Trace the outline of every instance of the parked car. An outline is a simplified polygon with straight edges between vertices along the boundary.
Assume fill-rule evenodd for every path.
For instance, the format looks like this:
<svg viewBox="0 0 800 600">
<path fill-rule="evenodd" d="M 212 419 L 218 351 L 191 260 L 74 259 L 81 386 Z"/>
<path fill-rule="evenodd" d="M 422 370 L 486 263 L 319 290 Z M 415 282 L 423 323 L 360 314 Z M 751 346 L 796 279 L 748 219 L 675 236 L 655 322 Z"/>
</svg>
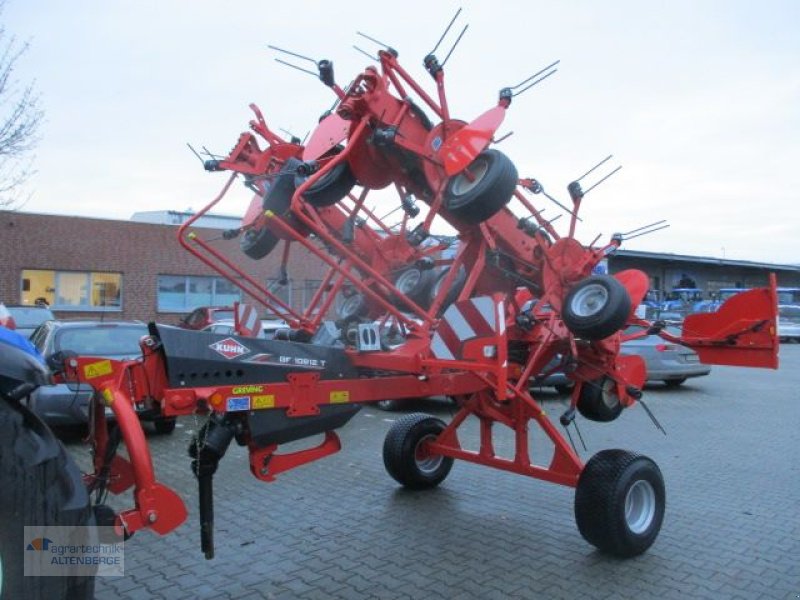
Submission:
<svg viewBox="0 0 800 600">
<path fill-rule="evenodd" d="M 202 328 L 202 331 L 226 335 L 236 335 L 235 324 L 234 319 L 226 319 L 211 323 Z M 262 320 L 262 335 L 258 336 L 267 339 L 273 339 L 276 331 L 290 327 L 286 321 L 279 319 L 273 319 L 271 320 Z"/>
<path fill-rule="evenodd" d="M 17 332 L 26 337 L 29 337 L 37 327 L 46 321 L 55 319 L 55 316 L 49 308 L 43 306 L 23 305 L 5 305 L 7 309 L 14 321 Z"/>
<path fill-rule="evenodd" d="M 622 346 L 622 354 L 635 354 L 641 356 L 645 361 L 647 369 L 647 382 L 663 382 L 669 387 L 676 387 L 681 385 L 689 378 L 704 376 L 710 374 L 711 366 L 700 363 L 698 354 L 693 350 L 685 346 L 668 342 L 654 334 L 646 337 L 625 342 Z M 643 327 L 635 325 L 627 328 L 625 334 L 635 333 L 641 331 Z M 668 326 L 667 331 L 674 336 L 680 336 L 680 330 Z"/>
<path fill-rule="evenodd" d="M 140 338 L 148 333 L 147 325 L 141 322 L 129 321 L 102 322 L 98 321 L 64 321 L 52 320 L 42 324 L 31 337 L 32 343 L 46 359 L 57 352 L 71 351 L 83 356 L 94 356 L 119 360 L 133 358 L 142 354 L 139 345 Z M 29 407 L 49 424 L 58 426 L 86 424 L 88 420 L 90 401 L 94 390 L 88 384 L 63 383 L 52 386 L 42 386 L 31 394 Z M 142 419 L 152 420 L 156 431 L 160 433 L 171 433 L 175 427 L 175 418 L 152 417 L 142 413 Z"/>
<path fill-rule="evenodd" d="M 203 306 L 195 309 L 179 321 L 178 326 L 187 329 L 200 330 L 213 323 L 225 320 L 233 321 L 235 317 L 233 306 Z"/>
<path fill-rule="evenodd" d="M 789 342 L 791 341 L 800 342 L 800 306 L 796 305 L 779 305 L 778 310 L 779 314 L 778 319 L 778 334 L 780 341 Z"/>
</svg>

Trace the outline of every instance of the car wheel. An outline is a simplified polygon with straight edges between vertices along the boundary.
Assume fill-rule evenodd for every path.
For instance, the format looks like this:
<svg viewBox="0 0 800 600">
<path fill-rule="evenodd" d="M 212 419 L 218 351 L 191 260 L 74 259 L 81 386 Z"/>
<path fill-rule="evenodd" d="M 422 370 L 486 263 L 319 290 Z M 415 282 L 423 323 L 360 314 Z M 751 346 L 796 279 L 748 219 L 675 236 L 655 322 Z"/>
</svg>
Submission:
<svg viewBox="0 0 800 600">
<path fill-rule="evenodd" d="M 167 418 L 157 418 L 153 420 L 154 430 L 155 428 L 156 433 L 163 435 L 171 434 L 175 430 L 177 421 L 176 417 L 169 417 Z"/>
<path fill-rule="evenodd" d="M 583 382 L 577 402 L 577 408 L 580 414 L 590 420 L 600 422 L 609 422 L 615 420 L 622 412 L 623 406 L 616 391 L 616 382 L 609 377 L 603 377 L 597 380 L 589 382 Z"/>
<path fill-rule="evenodd" d="M 3 599 L 32 598 L 94 598 L 94 576 L 48 576 L 24 577 L 23 548 L 33 540 L 25 540 L 24 525 L 80 527 L 93 526 L 95 522 L 88 495 L 79 470 L 63 446 L 44 423 L 22 406 L 14 406 L 0 398 L 0 527 L 0 595 Z M 47 553 L 39 552 L 42 561 L 48 561 Z M 36 568 L 35 564 L 28 563 L 29 567 Z"/>
<path fill-rule="evenodd" d="M 667 388 L 679 388 L 682 384 L 686 382 L 687 378 L 683 377 L 685 378 L 673 379 L 665 380 L 664 382 Z"/>
<path fill-rule="evenodd" d="M 461 266 L 450 287 L 447 291 L 438 313 L 443 314 L 448 307 L 456 300 L 463 289 L 467 278 L 465 269 Z M 448 266 L 441 271 L 433 284 L 431 288 L 430 295 L 427 306 L 431 306 L 436 298 L 438 296 L 451 267 Z"/>
<path fill-rule="evenodd" d="M 575 515 L 577 526 L 584 539 L 602 552 L 623 558 L 633 557 L 646 551 L 654 542 L 662 525 L 665 509 L 665 489 L 663 477 L 657 465 L 649 458 L 622 450 L 604 450 L 592 457 L 581 472 L 575 494 Z"/>
<path fill-rule="evenodd" d="M 587 277 L 575 285 L 567 295 L 563 303 L 562 318 L 568 329 L 576 336 L 593 341 L 603 339 L 620 330 L 626 323 L 631 310 L 631 300 L 624 286 L 615 278 L 605 275 Z"/>
<path fill-rule="evenodd" d="M 450 472 L 453 464 L 453 458 L 430 453 L 425 444 L 436 439 L 445 428 L 445 423 L 440 419 L 421 413 L 414 413 L 397 420 L 392 426 L 385 439 L 383 449 L 384 464 L 389 475 L 406 488 L 418 490 L 432 488 L 440 484 Z"/>
<path fill-rule="evenodd" d="M 516 188 L 518 177 L 517 169 L 509 158 L 497 150 L 491 149 L 483 152 L 461 173 L 455 175 L 448 182 L 444 198 L 444 206 L 454 217 L 468 224 L 478 224 L 490 218 L 505 206 L 510 200 Z"/>
</svg>

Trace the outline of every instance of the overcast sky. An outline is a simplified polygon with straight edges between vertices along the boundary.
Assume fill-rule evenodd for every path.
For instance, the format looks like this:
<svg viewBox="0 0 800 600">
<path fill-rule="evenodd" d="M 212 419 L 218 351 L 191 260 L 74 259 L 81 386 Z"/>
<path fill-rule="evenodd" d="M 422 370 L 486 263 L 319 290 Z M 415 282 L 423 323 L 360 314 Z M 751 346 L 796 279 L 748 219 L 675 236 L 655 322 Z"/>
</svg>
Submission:
<svg viewBox="0 0 800 600">
<path fill-rule="evenodd" d="M 185 142 L 225 154 L 248 125 L 250 101 L 260 105 L 270 125 L 304 135 L 334 98 L 318 81 L 275 63 L 267 43 L 334 61 L 338 82 L 345 84 L 370 61 L 351 47 L 376 48 L 354 34 L 361 30 L 396 47 L 403 65 L 433 90 L 421 63 L 458 6 L 464 7 L 460 20 L 471 27 L 445 69 L 452 114 L 468 121 L 495 104 L 499 88 L 514 84 L 556 59 L 562 60 L 557 74 L 514 101 L 498 134 L 515 133 L 497 147 L 516 163 L 521 176 L 537 177 L 551 194 L 566 201 L 566 184 L 611 152 L 623 169 L 585 199 L 578 235 L 583 242 L 667 218 L 671 228 L 626 244 L 626 248 L 800 264 L 800 223 L 797 194 L 800 163 L 800 3 L 795 0 L 733 1 L 671 0 L 509 2 L 447 1 L 360 2 L 170 1 L 8 0 L 2 19 L 9 31 L 32 45 L 17 68 L 20 78 L 36 78 L 46 115 L 25 211 L 128 219 L 134 211 L 199 209 L 215 195 L 226 176 L 205 173 Z M 241 189 L 221 209 L 227 214 L 242 214 L 250 196 Z M 545 216 L 554 216 L 558 209 L 549 205 Z"/>
</svg>

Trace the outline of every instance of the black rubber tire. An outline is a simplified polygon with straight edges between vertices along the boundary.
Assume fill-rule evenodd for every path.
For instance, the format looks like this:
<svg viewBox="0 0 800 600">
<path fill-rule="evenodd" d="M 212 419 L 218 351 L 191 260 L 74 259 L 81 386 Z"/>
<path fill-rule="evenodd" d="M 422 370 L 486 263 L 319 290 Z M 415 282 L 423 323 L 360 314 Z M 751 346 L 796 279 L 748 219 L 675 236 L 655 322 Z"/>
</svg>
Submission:
<svg viewBox="0 0 800 600">
<path fill-rule="evenodd" d="M 38 525 L 49 526 L 92 526 L 95 522 L 88 495 L 79 470 L 60 442 L 43 422 L 26 408 L 0 398 L 0 508 L 0 568 L 2 572 L 1 600 L 22 599 L 70 599 L 94 598 L 94 577 L 44 577 L 24 576 L 23 549 L 29 540 L 24 540 L 24 526 Z M 41 553 L 43 561 L 47 559 L 46 553 Z"/>
<path fill-rule="evenodd" d="M 682 385 L 686 382 L 687 378 L 680 378 L 678 379 L 670 379 L 664 381 L 666 387 L 672 389 L 676 389 Z"/>
<path fill-rule="evenodd" d="M 456 300 L 463 289 L 467 278 L 465 269 L 461 266 L 445 296 L 444 300 L 440 307 L 439 314 L 443 314 L 447 308 Z M 433 302 L 438 294 L 441 287 L 451 268 L 447 266 L 439 273 L 431 287 L 427 306 L 431 306 Z"/>
<path fill-rule="evenodd" d="M 345 298 L 337 308 L 336 311 L 339 319 L 346 320 L 352 319 L 364 316 L 368 313 L 368 306 L 365 298 L 362 294 L 357 292 L 352 295 Z"/>
<path fill-rule="evenodd" d="M 418 460 L 417 452 L 418 446 L 423 440 L 434 439 L 444 430 L 446 425 L 442 420 L 423 413 L 413 413 L 398 419 L 391 427 L 385 439 L 383 449 L 383 459 L 386 470 L 397 482 L 409 489 L 419 490 L 432 488 L 440 484 L 448 476 L 453 464 L 453 458 L 440 456 L 424 457 L 422 463 Z"/>
<path fill-rule="evenodd" d="M 478 224 L 490 218 L 500 210 L 510 201 L 518 182 L 517 169 L 508 157 L 493 148 L 482 152 L 466 169 L 479 177 L 474 181 L 469 181 L 463 172 L 453 176 L 447 184 L 444 197 L 444 206 L 448 212 L 461 221 L 468 224 Z"/>
<path fill-rule="evenodd" d="M 393 412 L 401 410 L 406 403 L 403 399 L 392 399 L 390 400 L 383 400 L 375 402 L 375 406 L 381 410 L 389 412 Z"/>
<path fill-rule="evenodd" d="M 269 210 L 278 216 L 285 217 L 291 204 L 291 200 L 295 191 L 295 179 L 297 167 L 302 163 L 299 159 L 290 158 L 285 163 L 264 196 L 262 207 L 265 211 Z M 259 230 L 246 230 L 240 239 L 240 249 L 244 254 L 253 259 L 258 260 L 268 255 L 278 244 L 281 239 L 267 228 Z"/>
<path fill-rule="evenodd" d="M 602 552 L 622 558 L 637 556 L 647 550 L 654 543 L 662 525 L 665 509 L 665 490 L 663 477 L 657 465 L 647 457 L 622 450 L 604 450 L 593 456 L 585 466 L 579 478 L 575 496 L 575 515 L 577 526 L 584 539 Z"/>
<path fill-rule="evenodd" d="M 408 305 L 405 300 L 407 299 L 415 303 L 423 309 L 427 309 L 430 298 L 430 291 L 436 279 L 436 275 L 434 271 L 430 269 L 422 269 L 416 266 L 411 266 L 404 269 L 394 277 L 393 282 L 398 289 L 407 289 L 403 296 L 393 298 L 393 303 L 400 308 L 404 308 Z"/>
<path fill-rule="evenodd" d="M 561 395 L 571 395 L 574 389 L 575 385 L 571 383 L 572 384 L 559 384 L 554 386 L 557 393 Z"/>
<path fill-rule="evenodd" d="M 631 299 L 625 287 L 613 277 L 606 275 L 599 275 L 586 278 L 576 284 L 568 293 L 563 303 L 562 318 L 568 329 L 578 337 L 592 341 L 601 340 L 620 330 L 627 322 L 631 309 Z"/>
<path fill-rule="evenodd" d="M 337 203 L 347 195 L 356 183 L 356 178 L 346 161 L 342 161 L 306 190 L 303 196 L 308 203 L 316 207 L 326 207 Z M 299 187 L 307 177 L 295 177 L 295 186 Z"/>
<path fill-rule="evenodd" d="M 153 425 L 156 433 L 163 435 L 168 435 L 173 433 L 176 427 L 177 421 L 176 417 L 161 417 L 153 420 Z"/>
<path fill-rule="evenodd" d="M 577 408 L 580 414 L 590 420 L 598 422 L 610 422 L 619 417 L 624 408 L 615 390 L 616 382 L 607 376 L 591 382 L 583 382 L 577 402 Z"/>
</svg>

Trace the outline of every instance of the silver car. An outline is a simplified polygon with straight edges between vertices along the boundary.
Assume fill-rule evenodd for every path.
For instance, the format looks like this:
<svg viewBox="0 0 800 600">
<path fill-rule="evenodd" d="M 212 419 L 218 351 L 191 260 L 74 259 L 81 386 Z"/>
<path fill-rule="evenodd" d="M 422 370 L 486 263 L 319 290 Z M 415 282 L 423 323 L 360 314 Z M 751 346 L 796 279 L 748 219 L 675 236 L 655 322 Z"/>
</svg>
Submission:
<svg viewBox="0 0 800 600">
<path fill-rule="evenodd" d="M 643 338 L 624 342 L 621 350 L 622 354 L 633 354 L 640 355 L 645 360 L 647 371 L 647 382 L 664 382 L 667 387 L 678 387 L 689 378 L 708 375 L 711 370 L 710 366 L 700 363 L 698 354 L 693 350 L 682 345 L 668 342 L 656 335 L 652 335 Z M 628 327 L 624 333 L 628 334 L 640 332 L 645 328 L 637 325 Z M 677 337 L 680 336 L 680 330 L 668 327 L 667 332 Z"/>
<path fill-rule="evenodd" d="M 119 360 L 133 358 L 141 355 L 139 340 L 149 332 L 146 324 L 132 321 L 55 321 L 44 322 L 31 336 L 32 343 L 46 359 L 57 352 L 73 352 L 81 356 L 94 356 Z M 88 422 L 89 404 L 94 390 L 86 384 L 64 383 L 51 386 L 43 386 L 34 391 L 30 399 L 30 406 L 47 424 L 59 426 L 84 424 Z M 175 428 L 175 419 L 153 418 L 157 432 L 170 433 Z"/>
</svg>

